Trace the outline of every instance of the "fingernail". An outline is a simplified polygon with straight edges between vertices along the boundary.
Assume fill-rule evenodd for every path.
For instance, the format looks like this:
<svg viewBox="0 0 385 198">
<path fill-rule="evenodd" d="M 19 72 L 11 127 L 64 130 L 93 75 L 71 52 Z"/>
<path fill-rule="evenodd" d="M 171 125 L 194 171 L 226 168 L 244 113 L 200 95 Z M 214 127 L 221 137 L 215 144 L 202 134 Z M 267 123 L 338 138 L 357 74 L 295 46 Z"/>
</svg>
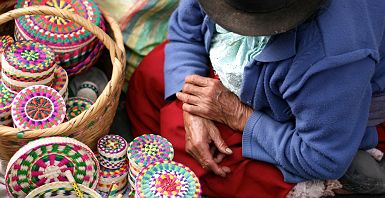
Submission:
<svg viewBox="0 0 385 198">
<path fill-rule="evenodd" d="M 227 153 L 232 154 L 232 150 L 229 148 L 227 148 L 225 149 Z"/>
</svg>

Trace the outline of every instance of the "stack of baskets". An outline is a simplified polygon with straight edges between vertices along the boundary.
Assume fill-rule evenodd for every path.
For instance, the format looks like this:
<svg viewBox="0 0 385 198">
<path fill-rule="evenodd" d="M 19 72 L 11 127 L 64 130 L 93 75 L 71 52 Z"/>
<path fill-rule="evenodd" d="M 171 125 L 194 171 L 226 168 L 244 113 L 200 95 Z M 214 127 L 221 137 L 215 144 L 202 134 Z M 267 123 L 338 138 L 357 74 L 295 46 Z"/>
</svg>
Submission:
<svg viewBox="0 0 385 198">
<path fill-rule="evenodd" d="M 134 192 L 136 191 L 136 183 L 137 177 L 141 171 L 151 164 L 160 161 L 171 161 L 174 156 L 174 150 L 172 144 L 165 138 L 161 136 L 152 134 L 146 134 L 141 136 L 137 137 L 131 142 L 130 141 L 129 147 L 127 151 L 127 155 L 129 162 L 130 169 L 129 170 L 128 179 L 131 186 L 131 191 Z"/>
<path fill-rule="evenodd" d="M 32 40 L 46 45 L 55 51 L 57 58 L 57 63 L 66 69 L 69 76 L 72 76 L 80 73 L 91 66 L 100 54 L 104 44 L 99 40 L 90 32 L 86 31 L 84 27 L 80 26 L 73 22 L 63 18 L 55 16 L 35 16 L 27 15 L 17 18 L 15 24 L 15 36 L 16 40 Z M 104 21 L 99 9 L 94 1 L 86 0 L 81 1 L 77 0 L 68 0 L 64 1 L 60 0 L 19 0 L 16 5 L 16 8 L 45 5 L 66 10 L 76 13 L 85 18 L 105 31 Z"/>
<path fill-rule="evenodd" d="M 11 0 L 0 3 L 0 13 L 5 13 L 0 15 L 0 35 L 5 35 L 12 34 L 15 26 L 12 22 L 16 19 L 17 31 L 17 35 L 21 38 L 31 37 L 28 33 L 22 32 L 23 28 L 19 28 L 24 24 L 19 23 L 19 17 L 23 17 L 27 18 L 33 15 L 48 15 L 47 19 L 74 21 L 86 30 L 90 32 L 83 38 L 83 42 L 97 46 L 103 44 L 110 51 L 110 55 L 112 67 L 112 74 L 111 79 L 106 87 L 94 104 L 87 110 L 69 121 L 52 128 L 36 130 L 22 130 L 2 125 L 0 127 L 0 159 L 8 161 L 18 149 L 29 141 L 43 137 L 56 136 L 61 136 L 72 137 L 84 143 L 94 150 L 98 139 L 107 134 L 114 117 L 118 103 L 124 77 L 125 55 L 122 36 L 118 25 L 109 15 L 103 15 L 107 23 L 107 27 L 98 28 L 94 21 L 90 21 L 81 16 L 72 13 L 71 10 L 60 9 L 47 6 L 28 7 L 16 6 L 21 8 L 13 9 L 15 1 Z M 91 65 L 98 55 L 86 50 L 79 45 L 69 45 L 63 54 L 58 53 L 61 49 L 54 48 L 55 52 L 60 56 L 71 52 L 77 55 L 72 58 L 62 63 L 66 70 L 70 72 L 76 70 L 73 68 L 81 67 L 86 69 L 89 67 L 81 64 Z M 69 86 L 64 82 L 59 81 L 55 88 L 59 92 L 64 87 Z M 59 78 L 65 73 L 59 71 L 54 74 L 54 78 Z M 105 33 L 104 29 L 110 30 L 112 38 Z M 24 1 L 25 4 L 31 1 Z M 62 95 L 67 94 L 63 91 Z M 92 9 L 92 7 L 86 9 Z"/>
<path fill-rule="evenodd" d="M 128 144 L 126 140 L 122 137 L 117 135 L 106 135 L 99 140 L 97 145 L 98 153 L 98 159 L 101 167 L 100 172 L 100 179 L 98 184 L 97 189 L 101 194 L 105 194 L 109 193 L 113 185 L 115 185 L 115 189 L 117 193 L 124 194 L 127 188 L 128 179 L 127 177 L 129 169 L 129 166 L 127 158 L 127 152 Z"/>
</svg>

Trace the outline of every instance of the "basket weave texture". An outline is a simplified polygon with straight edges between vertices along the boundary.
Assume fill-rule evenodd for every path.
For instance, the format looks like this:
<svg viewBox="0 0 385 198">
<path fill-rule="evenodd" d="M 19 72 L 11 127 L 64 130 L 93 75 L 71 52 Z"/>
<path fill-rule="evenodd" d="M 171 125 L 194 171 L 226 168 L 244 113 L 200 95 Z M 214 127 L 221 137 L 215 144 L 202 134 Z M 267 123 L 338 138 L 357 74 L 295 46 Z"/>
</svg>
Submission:
<svg viewBox="0 0 385 198">
<path fill-rule="evenodd" d="M 77 198 L 76 194 L 73 189 L 71 183 L 67 182 L 52 182 L 54 183 L 47 184 L 36 189 L 31 192 L 26 198 L 35 198 L 62 197 Z M 101 196 L 97 192 L 92 189 L 80 184 L 78 184 L 79 187 L 81 191 L 82 191 L 85 198 L 101 198 Z"/>
<path fill-rule="evenodd" d="M 121 91 L 124 79 L 125 64 L 126 60 L 122 35 L 118 24 L 108 15 L 104 13 L 104 18 L 111 33 L 109 35 L 101 29 L 82 17 L 73 13 L 67 11 L 45 6 L 20 8 L 13 10 L 15 2 L 14 0 L 0 2 L 0 18 L 0 35 L 12 34 L 9 27 L 16 18 L 26 15 L 48 15 L 57 16 L 71 20 L 79 24 L 92 33 L 101 40 L 110 53 L 110 62 L 112 66 L 112 71 L 111 78 L 104 90 L 93 105 L 86 111 L 69 121 L 52 128 L 37 130 L 21 131 L 18 129 L 0 125 L 0 159 L 8 161 L 14 153 L 29 141 L 43 137 L 58 136 L 72 137 L 84 143 L 95 151 L 98 139 L 107 134 L 113 121 L 118 104 Z"/>
</svg>

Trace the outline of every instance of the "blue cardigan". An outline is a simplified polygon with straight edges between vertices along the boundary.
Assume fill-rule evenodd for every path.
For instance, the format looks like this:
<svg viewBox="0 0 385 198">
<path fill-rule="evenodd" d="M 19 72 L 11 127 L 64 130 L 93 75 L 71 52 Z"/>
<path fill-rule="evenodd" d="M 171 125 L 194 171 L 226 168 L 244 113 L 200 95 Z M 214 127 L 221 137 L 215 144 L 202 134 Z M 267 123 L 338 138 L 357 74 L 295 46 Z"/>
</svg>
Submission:
<svg viewBox="0 0 385 198">
<path fill-rule="evenodd" d="M 245 67 L 244 76 L 240 99 L 244 103 L 252 107 L 254 111 L 243 132 L 243 156 L 273 164 L 279 168 L 287 182 L 297 182 L 316 179 L 336 179 L 342 176 L 349 166 L 357 150 L 373 148 L 378 142 L 376 128 L 367 126 L 369 110 L 372 94 L 385 91 L 385 0 L 331 0 L 321 9 L 318 15 L 293 30 L 273 37 L 263 51 Z M 165 75 L 165 98 L 170 98 L 183 87 L 185 76 L 192 74 L 208 75 L 209 67 L 208 50 L 215 25 L 200 7 L 196 0 L 181 0 L 179 6 L 170 19 L 168 38 L 171 42 L 166 46 Z"/>
</svg>

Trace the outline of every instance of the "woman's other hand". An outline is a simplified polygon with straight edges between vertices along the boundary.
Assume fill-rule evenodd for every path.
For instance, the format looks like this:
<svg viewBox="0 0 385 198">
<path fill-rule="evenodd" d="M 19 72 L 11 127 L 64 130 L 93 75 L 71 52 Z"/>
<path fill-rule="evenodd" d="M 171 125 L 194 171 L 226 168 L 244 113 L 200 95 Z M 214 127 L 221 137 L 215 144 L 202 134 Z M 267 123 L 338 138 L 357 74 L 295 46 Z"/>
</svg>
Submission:
<svg viewBox="0 0 385 198">
<path fill-rule="evenodd" d="M 188 153 L 192 156 L 201 164 L 203 168 L 211 170 L 216 174 L 224 177 L 231 172 L 230 168 L 225 166 L 219 166 L 218 163 L 223 159 L 224 155 L 228 155 L 232 154 L 231 148 L 228 148 L 226 144 L 222 138 L 217 128 L 212 121 L 189 113 L 184 111 L 184 121 L 186 133 L 186 143 L 185 148 L 187 153 Z M 214 159 L 214 155 L 213 148 L 210 149 L 210 144 L 213 142 L 219 152 Z"/>
<path fill-rule="evenodd" d="M 183 110 L 195 115 L 196 115 L 225 124 L 234 130 L 243 131 L 245 124 L 254 110 L 241 102 L 237 96 L 225 87 L 223 85 L 219 80 L 195 75 L 191 75 L 186 77 L 184 86 L 181 92 L 176 93 L 177 98 L 183 102 Z"/>
</svg>

